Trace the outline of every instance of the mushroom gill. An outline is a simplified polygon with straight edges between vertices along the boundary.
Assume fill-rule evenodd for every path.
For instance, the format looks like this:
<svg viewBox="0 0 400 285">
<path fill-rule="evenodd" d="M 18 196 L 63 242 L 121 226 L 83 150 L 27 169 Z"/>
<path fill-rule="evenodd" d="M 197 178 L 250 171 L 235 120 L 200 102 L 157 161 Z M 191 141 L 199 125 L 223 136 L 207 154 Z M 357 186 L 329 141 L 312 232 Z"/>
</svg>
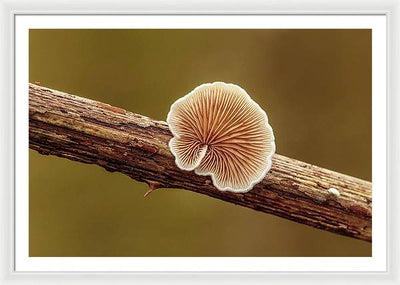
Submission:
<svg viewBox="0 0 400 285">
<path fill-rule="evenodd" d="M 172 105 L 166 121 L 174 137 L 170 140 L 169 145 L 171 151 L 175 157 L 175 161 L 178 167 L 183 170 L 194 170 L 197 175 L 211 175 L 214 186 L 221 191 L 246 192 L 252 189 L 254 185 L 262 180 L 271 166 L 271 160 L 275 150 L 274 135 L 266 114 L 250 97 L 242 88 L 236 85 L 219 82 L 209 84 L 203 84 L 185 96 L 179 99 Z"/>
</svg>

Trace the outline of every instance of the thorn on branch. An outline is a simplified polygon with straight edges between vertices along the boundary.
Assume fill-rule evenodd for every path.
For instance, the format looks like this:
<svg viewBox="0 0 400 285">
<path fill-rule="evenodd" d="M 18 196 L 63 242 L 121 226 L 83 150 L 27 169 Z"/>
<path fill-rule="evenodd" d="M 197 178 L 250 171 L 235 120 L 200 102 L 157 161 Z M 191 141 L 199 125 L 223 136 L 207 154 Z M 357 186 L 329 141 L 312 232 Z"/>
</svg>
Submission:
<svg viewBox="0 0 400 285">
<path fill-rule="evenodd" d="M 146 197 L 154 190 L 161 188 L 161 184 L 160 183 L 155 181 L 146 180 L 144 181 L 148 184 L 149 188 L 144 195 L 144 197 Z"/>
</svg>

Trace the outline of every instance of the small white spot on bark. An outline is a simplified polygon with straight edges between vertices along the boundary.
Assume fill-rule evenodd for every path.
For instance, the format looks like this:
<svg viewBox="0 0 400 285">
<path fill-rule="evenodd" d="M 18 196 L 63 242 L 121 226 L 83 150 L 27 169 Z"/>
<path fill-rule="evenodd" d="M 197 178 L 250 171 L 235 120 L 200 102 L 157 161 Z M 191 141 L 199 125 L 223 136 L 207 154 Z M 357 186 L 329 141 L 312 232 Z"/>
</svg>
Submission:
<svg viewBox="0 0 400 285">
<path fill-rule="evenodd" d="M 335 188 L 329 188 L 328 191 L 329 193 L 337 197 L 341 196 L 340 195 L 340 192 Z"/>
</svg>

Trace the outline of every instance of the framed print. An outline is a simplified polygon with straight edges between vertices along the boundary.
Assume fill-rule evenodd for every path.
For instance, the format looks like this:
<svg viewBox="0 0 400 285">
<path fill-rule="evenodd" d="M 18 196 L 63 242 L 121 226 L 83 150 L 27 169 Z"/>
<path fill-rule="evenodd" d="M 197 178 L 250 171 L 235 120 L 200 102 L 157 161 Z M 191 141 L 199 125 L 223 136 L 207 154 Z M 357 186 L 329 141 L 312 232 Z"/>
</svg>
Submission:
<svg viewBox="0 0 400 285">
<path fill-rule="evenodd" d="M 320 13 L 270 12 L 260 3 L 250 3 L 249 10 L 259 6 L 260 12 L 239 11 L 171 10 L 146 10 L 146 4 L 131 4 L 132 10 L 114 13 L 66 10 L 43 12 L 36 10 L 21 12 L 10 3 L 6 11 L 13 20 L 3 19 L 11 31 L 4 33 L 4 58 L 9 57 L 4 83 L 4 106 L 14 106 L 2 112 L 8 125 L 3 139 L 9 148 L 5 151 L 3 209 L 5 257 L 2 275 L 4 282 L 23 282 L 25 278 L 46 282 L 65 277 L 65 282 L 86 281 L 101 283 L 114 279 L 123 282 L 189 282 L 187 273 L 198 276 L 200 282 L 212 282 L 216 275 L 229 282 L 290 282 L 295 277 L 301 283 L 329 277 L 328 282 L 346 281 L 397 284 L 396 259 L 398 250 L 394 243 L 398 228 L 392 222 L 398 195 L 394 193 L 396 162 L 396 100 L 393 93 L 398 83 L 394 79 L 399 58 L 393 51 L 398 27 L 393 17 L 399 6 L 392 2 L 384 7 L 372 1 L 376 11 L 349 13 L 344 6 L 337 10 Z"/>
</svg>

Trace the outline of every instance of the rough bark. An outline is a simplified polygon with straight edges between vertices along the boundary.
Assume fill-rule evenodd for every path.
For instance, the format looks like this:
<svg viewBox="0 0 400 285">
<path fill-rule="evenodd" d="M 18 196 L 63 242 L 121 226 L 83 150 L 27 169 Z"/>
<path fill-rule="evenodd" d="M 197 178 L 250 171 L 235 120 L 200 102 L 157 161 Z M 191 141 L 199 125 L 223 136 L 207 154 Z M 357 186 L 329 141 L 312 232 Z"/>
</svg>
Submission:
<svg viewBox="0 0 400 285">
<path fill-rule="evenodd" d="M 85 163 L 100 165 L 107 170 L 121 172 L 138 181 L 145 182 L 153 189 L 160 188 L 180 188 L 209 196 L 321 229 L 371 242 L 372 201 L 371 194 L 371 183 L 349 176 L 276 154 L 273 159 L 272 168 L 263 180 L 247 193 L 222 192 L 213 187 L 210 177 L 198 176 L 193 173 L 178 169 L 167 145 L 171 137 L 167 124 L 162 121 L 157 121 L 110 105 L 39 86 L 30 83 L 29 88 L 29 147 L 45 155 L 54 155 Z M 340 195 L 335 194 L 330 188 L 338 189 Z"/>
</svg>

